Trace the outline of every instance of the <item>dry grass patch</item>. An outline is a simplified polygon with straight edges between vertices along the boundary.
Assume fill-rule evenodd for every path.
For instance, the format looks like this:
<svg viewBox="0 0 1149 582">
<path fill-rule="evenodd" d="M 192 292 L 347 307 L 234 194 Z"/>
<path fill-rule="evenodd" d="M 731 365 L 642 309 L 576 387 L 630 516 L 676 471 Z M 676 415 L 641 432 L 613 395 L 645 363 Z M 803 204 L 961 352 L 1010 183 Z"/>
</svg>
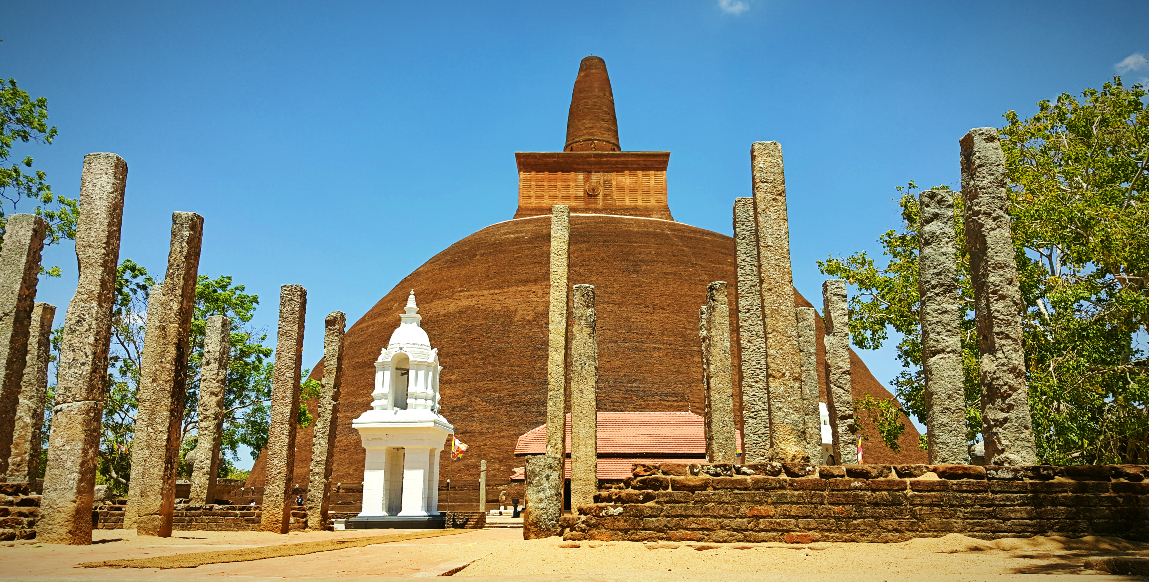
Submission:
<svg viewBox="0 0 1149 582">
<path fill-rule="evenodd" d="M 161 569 L 184 568 L 192 568 L 209 564 L 250 561 L 307 554 L 394 542 L 405 541 L 466 533 L 474 530 L 457 530 L 449 529 L 353 538 L 345 538 L 230 550 L 187 553 L 174 555 L 135 559 L 122 559 L 83 563 L 79 565 L 88 568 L 104 567 L 121 568 L 157 568 Z"/>
</svg>

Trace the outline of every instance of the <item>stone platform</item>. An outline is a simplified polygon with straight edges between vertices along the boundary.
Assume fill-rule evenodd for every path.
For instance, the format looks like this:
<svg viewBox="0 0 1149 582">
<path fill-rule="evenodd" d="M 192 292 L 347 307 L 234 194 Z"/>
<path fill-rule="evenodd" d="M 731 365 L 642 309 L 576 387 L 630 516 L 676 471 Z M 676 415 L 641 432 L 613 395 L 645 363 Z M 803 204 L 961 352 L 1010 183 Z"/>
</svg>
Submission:
<svg viewBox="0 0 1149 582">
<path fill-rule="evenodd" d="M 593 540 L 811 543 L 817 541 L 892 542 L 957 533 L 984 539 L 1039 536 L 1114 536 L 1132 540 L 1149 541 L 1149 466 L 987 467 L 963 465 L 858 465 L 814 467 L 809 465 L 770 463 L 750 466 L 665 464 L 635 466 L 623 489 L 599 490 L 592 505 L 578 507 L 575 515 L 563 517 L 560 522 L 565 540 Z"/>
<path fill-rule="evenodd" d="M 0 541 L 7 541 L 31 539 L 35 538 L 35 526 L 40 514 L 40 495 L 33 494 L 30 490 L 28 483 L 0 483 Z"/>
<path fill-rule="evenodd" d="M 345 528 L 349 530 L 362 529 L 444 529 L 446 525 L 446 516 L 387 516 L 355 517 L 346 520 Z"/>
</svg>

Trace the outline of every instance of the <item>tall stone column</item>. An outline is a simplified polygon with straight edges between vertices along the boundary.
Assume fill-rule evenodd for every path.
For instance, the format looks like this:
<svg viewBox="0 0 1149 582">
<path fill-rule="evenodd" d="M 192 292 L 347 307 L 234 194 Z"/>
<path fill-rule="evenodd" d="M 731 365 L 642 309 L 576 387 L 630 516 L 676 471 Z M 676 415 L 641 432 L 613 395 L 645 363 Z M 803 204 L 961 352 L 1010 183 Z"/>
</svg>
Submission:
<svg viewBox="0 0 1149 582">
<path fill-rule="evenodd" d="M 566 345 L 568 298 L 570 291 L 568 283 L 569 255 L 569 206 L 557 205 L 552 207 L 550 249 L 550 283 L 549 308 L 548 365 L 547 431 L 547 454 L 563 459 L 566 453 L 565 436 L 566 396 Z M 557 494 L 561 496 L 561 486 Z"/>
<path fill-rule="evenodd" d="M 754 203 L 753 198 L 735 198 L 733 216 L 738 280 L 736 290 L 740 347 L 742 410 L 743 426 L 742 430 L 744 462 L 748 464 L 770 461 L 770 403 L 767 376 L 767 363 L 758 268 L 758 253 Z"/>
<path fill-rule="evenodd" d="M 148 334 L 154 331 L 157 338 L 160 334 L 160 329 L 162 325 L 164 305 L 162 300 L 163 290 L 163 283 L 157 283 L 150 288 L 145 323 L 145 332 L 144 351 L 148 351 Z M 131 484 L 131 475 L 129 475 L 129 485 L 125 507 L 123 524 L 125 529 L 137 529 L 140 507 L 140 494 L 142 483 Z M 134 467 L 136 456 L 135 448 L 137 444 L 144 450 L 148 449 L 149 445 L 143 443 L 144 438 L 141 433 L 144 429 L 141 423 L 141 428 L 137 431 L 138 443 L 133 438 L 133 451 L 132 458 Z M 140 398 L 143 398 L 141 381 Z M 139 463 L 146 463 L 141 456 Z M 156 470 L 162 471 L 162 467 Z"/>
<path fill-rule="evenodd" d="M 823 282 L 824 313 L 828 409 L 833 438 L 833 450 L 838 464 L 854 464 L 858 462 L 857 447 L 857 437 L 854 431 L 855 423 L 851 375 L 850 340 L 846 281 L 832 278 Z"/>
<path fill-rule="evenodd" d="M 230 352 L 230 319 L 222 315 L 212 315 L 207 318 L 199 392 L 199 400 L 196 459 L 191 481 L 190 500 L 192 504 L 203 505 L 214 504 L 220 452 L 222 441 L 222 425 L 224 418 L 227 375 Z"/>
<path fill-rule="evenodd" d="M 960 299 L 956 273 L 953 192 L 948 190 L 927 190 L 920 193 L 919 266 L 920 321 L 922 337 L 922 358 L 925 381 L 925 397 L 928 414 L 927 422 L 928 456 L 930 464 L 967 464 L 969 457 L 967 446 L 963 366 L 960 341 Z"/>
<path fill-rule="evenodd" d="M 561 531 L 559 521 L 562 514 L 561 498 L 557 498 L 552 492 L 562 488 L 564 459 L 549 455 L 527 456 L 525 468 L 526 509 L 523 515 L 523 537 L 528 540 L 559 535 Z"/>
<path fill-rule="evenodd" d="M 12 444 L 7 473 L 7 482 L 31 482 L 37 472 L 41 449 L 41 432 L 43 424 L 51 346 L 50 341 L 56 307 L 46 303 L 35 303 L 31 318 L 26 361 L 15 419 Z"/>
<path fill-rule="evenodd" d="M 755 204 L 760 285 L 762 299 L 767 358 L 767 370 L 772 428 L 772 457 L 778 461 L 807 462 L 808 457 L 802 442 L 806 427 L 802 412 L 802 382 L 795 313 L 795 295 L 791 268 L 786 194 L 782 150 L 778 142 L 754 142 L 751 149 L 753 195 Z"/>
<path fill-rule="evenodd" d="M 574 285 L 571 333 L 571 423 L 572 430 L 571 457 L 571 508 L 593 504 L 598 487 L 597 468 L 597 394 L 598 364 L 596 330 L 595 289 L 593 285 Z"/>
<path fill-rule="evenodd" d="M 333 469 L 334 448 L 338 421 L 346 315 L 340 311 L 334 311 L 325 318 L 324 356 L 324 372 L 318 404 L 317 418 L 314 427 L 313 450 L 309 475 L 308 496 L 308 529 L 325 529 L 328 523 L 329 501 L 331 485 L 330 480 Z"/>
<path fill-rule="evenodd" d="M 1024 305 L 1021 297 L 1008 206 L 1005 161 L 996 128 L 974 128 L 961 139 L 962 192 L 965 209 L 965 238 L 970 257 L 970 274 L 974 292 L 977 332 L 980 348 L 980 381 L 982 389 L 982 416 L 986 463 L 998 465 L 1034 465 L 1037 461 L 1025 372 L 1021 315 Z"/>
<path fill-rule="evenodd" d="M 707 304 L 699 307 L 699 336 L 701 349 L 702 379 L 704 402 L 703 410 L 704 428 L 704 439 L 707 444 L 707 458 L 710 459 L 712 436 L 710 409 L 711 409 L 710 396 L 710 379 L 709 356 L 710 352 L 709 337 L 709 313 Z"/>
<path fill-rule="evenodd" d="M 798 329 L 799 347 L 802 363 L 802 406 L 805 428 L 803 442 L 812 464 L 821 465 L 822 461 L 819 399 L 820 393 L 817 372 L 817 353 L 815 320 L 817 316 L 814 308 L 798 307 L 795 311 Z"/>
<path fill-rule="evenodd" d="M 487 476 L 487 465 L 486 460 L 481 460 L 480 468 L 479 489 L 479 512 L 486 514 Z"/>
<path fill-rule="evenodd" d="M 7 475 L 13 439 L 13 428 L 26 365 L 29 334 L 47 222 L 39 216 L 28 214 L 14 214 L 8 217 L 0 253 L 0 477 Z"/>
<path fill-rule="evenodd" d="M 192 212 L 174 212 L 172 221 L 171 244 L 157 321 L 158 326 L 146 330 L 138 395 L 139 402 L 132 451 L 132 468 L 129 489 L 128 505 L 136 504 L 135 526 L 138 535 L 171 537 L 174 513 L 176 476 L 179 460 L 185 402 L 187 370 L 190 345 L 190 326 L 193 315 L 204 218 Z M 127 517 L 125 512 L 125 528 L 130 528 Z M 153 294 L 148 302 L 158 299 Z"/>
<path fill-rule="evenodd" d="M 733 386 L 733 374 L 730 351 L 730 325 L 726 282 L 718 281 L 708 284 L 707 295 L 706 320 L 708 343 L 708 396 L 707 421 L 710 437 L 707 444 L 707 456 L 711 463 L 737 463 L 737 446 L 734 415 Z"/>
<path fill-rule="evenodd" d="M 267 461 L 261 525 L 261 530 L 287 534 L 290 527 L 291 510 L 294 503 L 292 492 L 299 397 L 306 302 L 306 290 L 300 285 L 282 285 L 281 296 L 268 441 L 266 449 Z"/>
<path fill-rule="evenodd" d="M 125 161 L 113 153 L 95 153 L 85 156 L 75 242 L 78 264 L 78 286 L 66 312 L 57 371 L 57 382 L 40 518 L 37 524 L 37 539 L 43 543 L 92 544 L 91 516 L 102 416 L 108 381 L 107 370 L 125 188 L 128 169 Z"/>
</svg>

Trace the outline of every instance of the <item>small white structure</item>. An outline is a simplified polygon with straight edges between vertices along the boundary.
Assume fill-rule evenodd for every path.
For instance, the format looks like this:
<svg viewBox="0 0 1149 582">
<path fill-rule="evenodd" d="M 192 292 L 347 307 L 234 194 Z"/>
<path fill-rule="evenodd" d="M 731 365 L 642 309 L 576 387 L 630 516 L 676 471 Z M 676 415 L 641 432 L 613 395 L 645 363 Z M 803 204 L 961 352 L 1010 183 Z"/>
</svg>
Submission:
<svg viewBox="0 0 1149 582">
<path fill-rule="evenodd" d="M 352 427 L 359 431 L 366 454 L 364 474 L 362 512 L 352 521 L 393 516 L 415 518 L 437 516 L 439 469 L 438 458 L 447 438 L 455 429 L 439 412 L 439 363 L 437 350 L 431 347 L 428 336 L 421 327 L 413 289 L 400 323 L 375 363 L 376 372 L 372 408 L 353 421 Z M 391 527 L 383 524 L 368 527 Z"/>
</svg>

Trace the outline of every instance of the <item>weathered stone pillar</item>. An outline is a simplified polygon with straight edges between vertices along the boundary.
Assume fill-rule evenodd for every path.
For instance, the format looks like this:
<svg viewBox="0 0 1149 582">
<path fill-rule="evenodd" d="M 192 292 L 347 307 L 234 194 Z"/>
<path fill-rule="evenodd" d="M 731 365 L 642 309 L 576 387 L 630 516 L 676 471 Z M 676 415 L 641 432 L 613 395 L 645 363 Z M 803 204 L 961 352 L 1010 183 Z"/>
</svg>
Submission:
<svg viewBox="0 0 1149 582">
<path fill-rule="evenodd" d="M 525 468 L 526 507 L 523 517 L 523 539 L 534 539 L 560 535 L 559 520 L 562 514 L 561 498 L 555 496 L 554 491 L 562 488 L 564 459 L 549 455 L 527 456 Z"/>
<path fill-rule="evenodd" d="M 30 214 L 13 214 L 8 217 L 0 253 L 0 478 L 7 474 L 12 445 L 14 423 L 26 365 L 29 334 L 47 222 L 41 217 Z"/>
<path fill-rule="evenodd" d="M 982 416 L 986 463 L 999 465 L 1032 465 L 1037 463 L 1025 371 L 1021 315 L 1024 305 L 1021 297 L 1009 214 L 1005 163 L 996 128 L 974 128 L 961 139 L 962 192 L 965 209 L 965 238 L 970 257 L 970 274 L 973 287 L 980 352 L 980 381 L 982 389 Z"/>
<path fill-rule="evenodd" d="M 571 423 L 572 430 L 571 457 L 571 508 L 594 504 L 594 495 L 598 488 L 597 467 L 597 394 L 598 364 L 596 331 L 595 288 L 591 285 L 574 285 L 571 333 Z"/>
<path fill-rule="evenodd" d="M 91 516 L 103 409 L 108 380 L 108 358 L 127 168 L 123 159 L 113 153 L 94 153 L 85 156 L 75 242 L 78 264 L 78 286 L 66 312 L 57 371 L 57 381 L 40 519 L 37 524 L 37 540 L 45 543 L 92 544 Z"/>
<path fill-rule="evenodd" d="M 758 268 L 758 251 L 753 198 L 735 198 L 733 218 L 738 281 L 737 290 L 738 327 L 740 344 L 742 414 L 743 462 L 747 464 L 766 462 L 770 460 L 770 403 L 767 379 L 767 363 Z"/>
<path fill-rule="evenodd" d="M 187 369 L 190 346 L 190 325 L 193 317 L 203 223 L 202 216 L 189 212 L 175 212 L 172 219 L 171 244 L 162 293 L 151 295 L 138 392 L 139 405 L 132 448 L 132 467 L 124 525 L 127 530 L 135 527 L 138 535 L 171 537 L 174 512 L 176 476 L 179 460 L 186 392 Z M 153 322 L 151 302 L 159 300 L 159 313 Z"/>
<path fill-rule="evenodd" d="M 919 266 L 920 321 L 922 337 L 922 358 L 925 381 L 925 397 L 928 414 L 927 423 L 928 457 L 930 464 L 967 464 L 969 460 L 967 445 L 963 366 L 960 341 L 960 299 L 956 273 L 953 191 L 947 190 L 927 190 L 920 193 Z"/>
<path fill-rule="evenodd" d="M 50 341 L 55 311 L 55 307 L 46 303 L 35 303 L 31 318 L 26 360 L 14 425 L 12 445 L 7 472 L 7 481 L 11 483 L 20 482 L 31 482 L 37 471 L 41 449 L 41 432 L 43 424 L 51 346 Z"/>
<path fill-rule="evenodd" d="M 802 442 L 805 431 L 805 421 L 802 414 L 801 359 L 799 354 L 795 313 L 795 297 L 790 258 L 787 207 L 782 150 L 778 142 L 754 142 L 751 151 L 753 195 L 755 203 L 760 285 L 762 298 L 772 430 L 772 459 L 781 461 L 807 462 L 808 458 Z"/>
<path fill-rule="evenodd" d="M 155 331 L 154 343 L 161 334 L 160 330 L 163 324 L 164 303 L 162 299 L 163 293 L 163 283 L 157 283 L 150 288 L 148 298 L 145 325 L 144 353 L 148 351 L 148 334 Z M 131 484 L 131 475 L 129 475 L 129 485 L 124 512 L 123 525 L 125 529 L 137 529 L 140 506 L 139 498 L 143 480 L 135 485 Z M 147 450 L 150 446 L 142 443 L 146 433 L 145 424 L 138 423 L 139 427 L 133 440 L 132 466 L 136 465 L 137 454 L 134 447 L 138 444 L 142 450 Z M 140 398 L 143 398 L 142 381 L 143 374 L 141 369 Z M 162 467 L 154 469 L 153 473 L 162 472 Z M 146 462 L 141 457 L 139 462 L 142 466 Z M 153 474 L 153 478 L 161 478 Z"/>
<path fill-rule="evenodd" d="M 303 344 L 306 301 L 306 291 L 301 285 L 282 285 L 281 292 L 277 346 L 275 358 L 269 434 L 266 452 L 267 458 L 265 484 L 262 507 L 261 530 L 287 534 L 290 528 L 291 510 L 295 500 L 292 496 L 297 416 L 301 375 L 301 360 Z"/>
<path fill-rule="evenodd" d="M 799 307 L 795 309 L 799 342 L 799 349 L 802 361 L 802 406 L 805 428 L 803 442 L 812 464 L 821 466 L 822 460 L 819 397 L 820 393 L 817 371 L 817 353 L 815 320 L 817 316 L 814 308 Z"/>
<path fill-rule="evenodd" d="M 704 401 L 703 411 L 704 427 L 704 439 L 707 444 L 707 457 L 709 460 L 710 446 L 712 439 L 712 434 L 709 410 L 711 409 L 710 399 L 709 342 L 708 306 L 704 305 L 699 308 L 699 336 L 701 349 L 702 377 L 702 382 Z"/>
<path fill-rule="evenodd" d="M 547 431 L 547 454 L 563 459 L 566 453 L 565 436 L 566 396 L 566 345 L 568 298 L 570 291 L 568 283 L 569 253 L 569 207 L 565 205 L 552 206 L 551 228 L 548 363 Z M 557 493 L 562 494 L 561 487 Z"/>
<path fill-rule="evenodd" d="M 481 460 L 480 468 L 479 489 L 479 512 L 486 514 L 487 480 L 487 465 L 486 460 Z"/>
<path fill-rule="evenodd" d="M 202 505 L 214 504 L 216 483 L 219 466 L 220 448 L 222 444 L 222 425 L 224 418 L 227 373 L 230 353 L 230 319 L 222 315 L 212 315 L 207 318 L 200 378 L 196 460 L 191 480 L 190 497 L 191 504 Z"/>
<path fill-rule="evenodd" d="M 325 318 L 324 356 L 324 373 L 317 408 L 317 417 L 314 427 L 313 450 L 309 476 L 308 495 L 308 529 L 327 529 L 331 486 L 330 480 L 333 469 L 334 448 L 338 421 L 346 315 L 340 311 L 334 311 Z M 435 483 L 436 490 L 430 494 L 437 495 L 437 483 Z"/>
<path fill-rule="evenodd" d="M 733 394 L 733 374 L 730 351 L 730 324 L 726 281 L 709 283 L 707 291 L 706 321 L 708 354 L 706 358 L 708 370 L 708 407 L 706 411 L 706 422 L 709 426 L 709 439 L 707 443 L 707 455 L 710 463 L 738 463 Z"/>
<path fill-rule="evenodd" d="M 856 464 L 858 460 L 852 388 L 851 371 L 850 339 L 846 281 L 832 278 L 823 282 L 825 337 L 828 410 L 833 439 L 834 460 L 839 464 Z"/>
</svg>

